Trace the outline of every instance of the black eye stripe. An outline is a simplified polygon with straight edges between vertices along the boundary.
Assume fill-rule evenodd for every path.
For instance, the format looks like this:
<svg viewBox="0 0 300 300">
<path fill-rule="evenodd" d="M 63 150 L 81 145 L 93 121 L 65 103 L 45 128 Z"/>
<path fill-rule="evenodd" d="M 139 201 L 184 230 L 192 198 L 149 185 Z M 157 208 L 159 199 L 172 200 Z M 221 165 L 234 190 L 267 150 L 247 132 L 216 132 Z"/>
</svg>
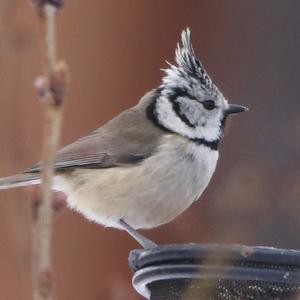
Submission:
<svg viewBox="0 0 300 300">
<path fill-rule="evenodd" d="M 170 97 L 170 100 L 173 101 L 177 99 L 179 97 L 185 97 L 189 98 L 193 100 L 197 100 L 196 97 L 193 96 L 188 93 L 186 89 L 182 88 L 174 88 L 172 91 L 172 93 Z"/>
<path fill-rule="evenodd" d="M 172 90 L 172 93 L 169 98 L 171 102 L 173 109 L 177 116 L 188 126 L 192 128 L 195 128 L 195 125 L 191 123 L 189 119 L 181 112 L 180 105 L 176 100 L 179 97 L 183 97 L 188 98 L 192 100 L 196 100 L 196 98 L 189 94 L 186 89 L 177 87 Z"/>
<path fill-rule="evenodd" d="M 195 128 L 196 126 L 190 122 L 190 120 L 181 112 L 180 105 L 178 102 L 174 101 L 172 101 L 172 106 L 174 111 L 179 118 L 188 126 L 192 128 Z"/>
</svg>

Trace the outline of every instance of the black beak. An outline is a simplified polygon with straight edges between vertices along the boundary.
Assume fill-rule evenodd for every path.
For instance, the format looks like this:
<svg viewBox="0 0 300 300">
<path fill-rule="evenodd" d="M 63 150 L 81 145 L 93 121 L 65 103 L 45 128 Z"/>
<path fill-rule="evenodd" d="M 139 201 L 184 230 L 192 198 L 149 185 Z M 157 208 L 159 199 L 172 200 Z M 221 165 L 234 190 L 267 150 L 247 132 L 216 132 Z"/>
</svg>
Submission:
<svg viewBox="0 0 300 300">
<path fill-rule="evenodd" d="M 230 104 L 228 108 L 225 113 L 226 113 L 226 115 L 239 113 L 244 112 L 249 110 L 248 108 L 243 106 L 234 104 Z"/>
</svg>

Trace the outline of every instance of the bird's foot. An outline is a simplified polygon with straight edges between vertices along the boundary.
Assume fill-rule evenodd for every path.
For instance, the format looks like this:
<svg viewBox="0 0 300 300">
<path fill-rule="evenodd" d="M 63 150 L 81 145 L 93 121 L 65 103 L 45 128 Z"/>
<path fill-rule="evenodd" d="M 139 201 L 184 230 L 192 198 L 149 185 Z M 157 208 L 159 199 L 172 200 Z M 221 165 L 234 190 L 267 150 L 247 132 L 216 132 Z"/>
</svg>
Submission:
<svg viewBox="0 0 300 300">
<path fill-rule="evenodd" d="M 119 223 L 123 228 L 123 229 L 127 231 L 127 233 L 133 237 L 145 250 L 153 249 L 154 248 L 158 246 L 152 241 L 141 234 L 136 230 L 133 228 L 122 219 L 121 220 L 120 218 Z"/>
</svg>

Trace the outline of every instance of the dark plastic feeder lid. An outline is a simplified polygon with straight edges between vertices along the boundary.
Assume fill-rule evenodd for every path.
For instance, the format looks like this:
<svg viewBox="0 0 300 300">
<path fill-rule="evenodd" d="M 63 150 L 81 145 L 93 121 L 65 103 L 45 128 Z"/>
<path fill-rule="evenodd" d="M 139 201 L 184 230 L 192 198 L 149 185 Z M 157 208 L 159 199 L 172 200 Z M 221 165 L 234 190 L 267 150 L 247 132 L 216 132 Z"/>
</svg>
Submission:
<svg viewBox="0 0 300 300">
<path fill-rule="evenodd" d="M 129 265 L 135 273 L 133 277 L 133 287 L 145 298 L 153 300 L 165 300 L 224 299 L 228 300 L 235 299 L 297 299 L 297 295 L 300 295 L 300 251 L 279 249 L 263 247 L 254 247 L 234 245 L 230 246 L 193 244 L 159 246 L 149 250 L 132 250 L 129 257 Z"/>
</svg>

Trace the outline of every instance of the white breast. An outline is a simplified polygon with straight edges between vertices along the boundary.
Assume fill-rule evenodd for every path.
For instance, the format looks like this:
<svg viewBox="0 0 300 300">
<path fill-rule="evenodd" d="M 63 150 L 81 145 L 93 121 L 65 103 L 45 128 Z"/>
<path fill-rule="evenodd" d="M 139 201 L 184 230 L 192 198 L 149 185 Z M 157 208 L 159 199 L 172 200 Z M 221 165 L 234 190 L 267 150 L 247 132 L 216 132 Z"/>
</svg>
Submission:
<svg viewBox="0 0 300 300">
<path fill-rule="evenodd" d="M 194 201 L 198 199 L 209 182 L 215 169 L 218 157 L 218 152 L 212 150 L 205 146 L 195 144 L 180 136 L 169 135 L 164 138 L 157 153 L 138 165 L 119 168 L 88 170 L 77 170 L 69 177 L 56 177 L 55 189 L 68 193 L 68 203 L 89 219 L 106 226 L 119 228 L 118 221 L 121 217 L 129 224 L 135 228 L 152 228 L 168 222 L 184 211 Z"/>
</svg>

